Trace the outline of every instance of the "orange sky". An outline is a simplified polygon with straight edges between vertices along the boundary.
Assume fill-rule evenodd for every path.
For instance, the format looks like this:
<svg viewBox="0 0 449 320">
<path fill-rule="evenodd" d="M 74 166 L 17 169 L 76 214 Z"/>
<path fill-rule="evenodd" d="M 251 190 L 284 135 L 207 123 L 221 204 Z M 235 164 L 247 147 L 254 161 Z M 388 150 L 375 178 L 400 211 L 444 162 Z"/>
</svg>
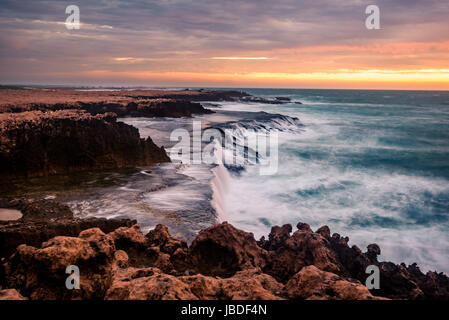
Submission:
<svg viewBox="0 0 449 320">
<path fill-rule="evenodd" d="M 134 86 L 271 87 L 294 88 L 344 88 L 449 90 L 449 6 L 444 1 L 430 0 L 424 2 L 416 0 L 379 1 L 381 24 L 381 30 L 368 30 L 365 26 L 365 8 L 371 1 L 349 0 L 343 3 L 330 0 L 280 0 L 276 3 L 267 0 L 251 1 L 236 0 L 220 3 L 204 0 L 150 1 L 146 2 L 117 0 L 105 7 L 90 1 L 79 1 L 81 16 L 81 30 L 69 30 L 65 28 L 65 3 L 32 0 L 19 3 L 7 0 L 1 4 L 0 23 L 3 32 L 0 36 L 0 83 L 8 83 L 113 86 Z"/>
</svg>

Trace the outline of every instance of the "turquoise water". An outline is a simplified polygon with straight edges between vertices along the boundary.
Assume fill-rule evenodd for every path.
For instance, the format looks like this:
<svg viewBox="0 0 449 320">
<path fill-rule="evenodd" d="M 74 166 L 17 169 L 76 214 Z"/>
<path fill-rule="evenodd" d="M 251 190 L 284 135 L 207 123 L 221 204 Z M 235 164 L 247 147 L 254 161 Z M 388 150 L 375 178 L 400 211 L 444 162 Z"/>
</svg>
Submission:
<svg viewBox="0 0 449 320">
<path fill-rule="evenodd" d="M 275 224 L 306 222 L 315 228 L 325 224 L 334 232 L 349 236 L 351 244 L 357 244 L 363 250 L 368 243 L 377 242 L 382 248 L 382 259 L 409 263 L 418 262 L 424 271 L 431 269 L 449 272 L 449 92 L 384 91 L 336 90 L 303 90 L 241 89 L 257 96 L 272 97 L 278 96 L 289 97 L 294 101 L 302 101 L 302 105 L 291 103 L 283 105 L 224 103 L 219 110 L 228 111 L 262 111 L 298 117 L 303 125 L 299 133 L 281 132 L 279 140 L 279 171 L 273 176 L 260 176 L 255 168 L 249 167 L 239 174 L 233 174 L 226 199 L 228 220 L 239 227 L 254 232 L 257 237 L 266 234 L 271 226 Z"/>
</svg>

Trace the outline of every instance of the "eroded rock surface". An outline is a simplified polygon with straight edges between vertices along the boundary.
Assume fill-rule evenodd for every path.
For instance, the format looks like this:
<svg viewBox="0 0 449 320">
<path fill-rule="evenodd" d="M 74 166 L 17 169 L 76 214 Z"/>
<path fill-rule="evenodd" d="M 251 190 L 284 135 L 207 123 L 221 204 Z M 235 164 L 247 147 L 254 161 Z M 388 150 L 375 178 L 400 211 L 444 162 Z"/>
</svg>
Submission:
<svg viewBox="0 0 449 320">
<path fill-rule="evenodd" d="M 160 225 L 146 235 L 142 234 L 138 225 L 118 228 L 108 233 L 95 228 L 82 231 L 77 237 L 58 236 L 38 246 L 20 245 L 11 257 L 3 259 L 0 274 L 5 288 L 17 290 L 22 296 L 32 299 L 226 299 L 332 299 L 345 300 L 386 299 L 445 299 L 449 297 L 447 276 L 431 272 L 424 275 L 416 265 L 408 266 L 376 261 L 381 249 L 375 244 L 369 245 L 365 254 L 356 246 L 348 247 L 349 239 L 334 233 L 331 237 L 329 227 L 323 226 L 314 233 L 308 224 L 299 223 L 293 235 L 291 224 L 273 228 L 267 240 L 263 239 L 257 242 L 252 234 L 238 229 L 226 222 L 201 231 L 190 247 L 171 236 L 166 226 Z M 65 288 L 65 267 L 72 264 L 80 267 L 82 289 L 70 291 Z M 365 266 L 373 264 L 380 267 L 380 290 L 368 290 L 364 284 L 366 279 Z"/>
</svg>

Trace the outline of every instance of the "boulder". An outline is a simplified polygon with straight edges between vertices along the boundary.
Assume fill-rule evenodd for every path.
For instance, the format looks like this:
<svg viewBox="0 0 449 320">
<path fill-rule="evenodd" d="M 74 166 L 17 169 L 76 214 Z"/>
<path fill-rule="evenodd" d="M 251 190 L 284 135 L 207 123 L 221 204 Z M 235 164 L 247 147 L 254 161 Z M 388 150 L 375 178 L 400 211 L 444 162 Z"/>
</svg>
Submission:
<svg viewBox="0 0 449 320">
<path fill-rule="evenodd" d="M 264 268 L 267 264 L 268 255 L 266 251 L 258 246 L 252 233 L 248 233 L 238 229 L 225 222 L 202 230 L 193 241 L 189 251 L 189 256 L 192 266 L 196 272 L 207 275 L 232 276 L 238 271 L 249 269 L 256 267 Z"/>
<path fill-rule="evenodd" d="M 112 282 L 112 271 L 115 248 L 113 240 L 97 228 L 82 231 L 78 237 L 68 237 L 58 236 L 42 244 L 40 248 L 24 245 L 20 245 L 5 265 L 6 287 L 17 289 L 20 293 L 34 300 L 63 299 L 102 299 Z M 66 268 L 72 265 L 78 266 L 80 273 L 80 289 L 69 290 L 66 286 L 67 273 Z"/>
<path fill-rule="evenodd" d="M 285 287 L 286 292 L 289 299 L 323 300 L 377 300 L 379 298 L 372 295 L 366 287 L 356 280 L 349 279 L 345 279 L 333 273 L 323 271 L 312 265 L 303 268 L 303 269 L 292 277 L 287 283 Z"/>
</svg>

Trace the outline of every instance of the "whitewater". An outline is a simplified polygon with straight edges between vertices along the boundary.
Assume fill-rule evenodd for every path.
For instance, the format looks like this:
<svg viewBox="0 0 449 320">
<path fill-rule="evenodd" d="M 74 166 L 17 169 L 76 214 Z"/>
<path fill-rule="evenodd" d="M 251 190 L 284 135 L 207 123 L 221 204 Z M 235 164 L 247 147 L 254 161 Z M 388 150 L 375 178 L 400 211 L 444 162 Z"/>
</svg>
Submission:
<svg viewBox="0 0 449 320">
<path fill-rule="evenodd" d="M 191 241 L 201 229 L 222 221 L 228 221 L 237 227 L 254 233 L 256 238 L 267 235 L 273 225 L 308 223 L 314 229 L 327 224 L 333 232 L 350 238 L 349 244 L 364 248 L 371 243 L 377 243 L 382 249 L 379 259 L 410 264 L 416 261 L 423 271 L 436 270 L 449 273 L 449 93 L 434 91 L 316 90 L 240 89 L 253 95 L 269 99 L 280 96 L 291 99 L 287 104 L 269 104 L 249 102 L 202 102 L 205 107 L 214 110 L 215 114 L 197 115 L 193 118 L 124 118 L 118 119 L 138 128 L 142 137 L 151 137 L 155 143 L 165 147 L 168 153 L 176 142 L 170 140 L 170 132 L 181 127 L 191 132 L 193 121 L 201 121 L 203 128 L 233 129 L 237 144 L 247 132 L 277 132 L 278 170 L 274 175 L 260 175 L 258 162 L 247 161 L 242 165 L 230 165 L 166 163 L 132 172 L 117 172 L 107 175 L 93 175 L 75 192 L 47 191 L 48 196 L 58 193 L 55 198 L 69 204 L 77 216 L 124 217 L 136 219 L 145 233 L 159 223 L 167 224 L 173 236 Z M 232 152 L 224 146 L 222 152 Z M 245 149 L 249 155 L 255 150 Z"/>
</svg>

